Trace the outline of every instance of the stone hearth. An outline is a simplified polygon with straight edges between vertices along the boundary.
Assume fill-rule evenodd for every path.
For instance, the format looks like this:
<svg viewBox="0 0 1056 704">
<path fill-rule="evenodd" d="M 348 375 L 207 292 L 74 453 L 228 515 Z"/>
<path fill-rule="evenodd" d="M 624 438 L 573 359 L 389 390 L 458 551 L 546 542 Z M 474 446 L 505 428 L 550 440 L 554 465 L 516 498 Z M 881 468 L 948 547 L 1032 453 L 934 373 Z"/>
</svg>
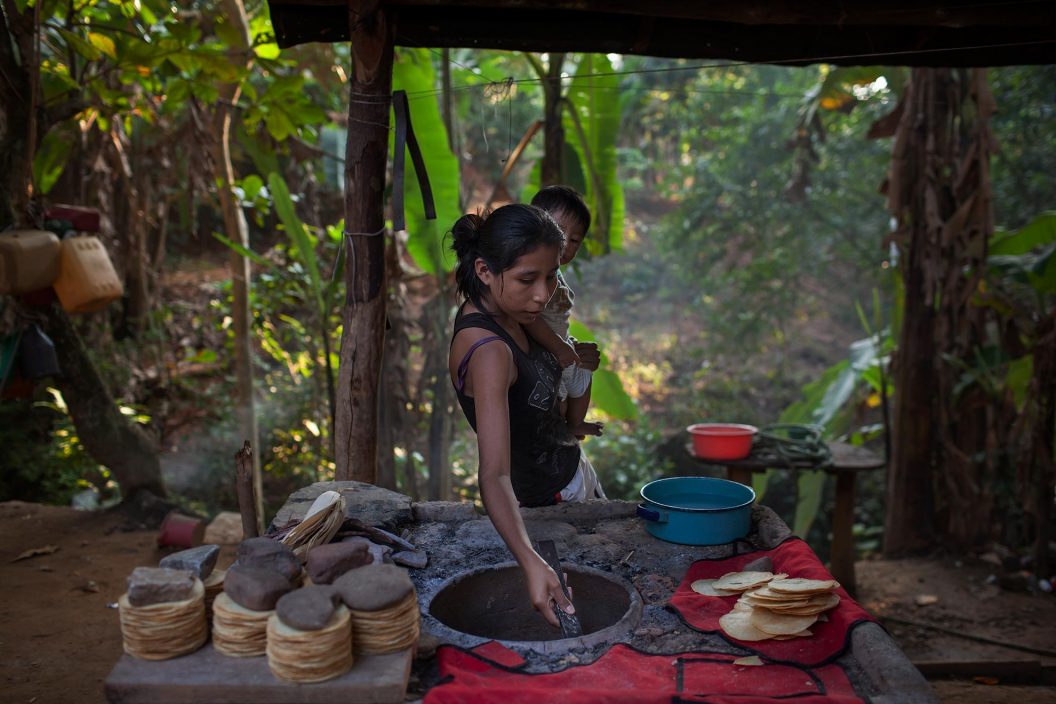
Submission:
<svg viewBox="0 0 1056 704">
<path fill-rule="evenodd" d="M 521 510 L 531 540 L 554 540 L 562 562 L 573 572 L 578 569 L 611 576 L 616 584 L 630 585 L 633 596 L 627 606 L 634 614 L 583 638 L 544 640 L 534 628 L 523 638 L 497 639 L 527 660 L 527 672 L 547 672 L 596 661 L 614 642 L 624 642 L 644 653 L 676 653 L 703 648 L 738 654 L 748 654 L 716 635 L 703 634 L 688 628 L 678 616 L 663 607 L 692 563 L 701 558 L 717 559 L 775 546 L 791 534 L 784 522 L 766 506 L 754 506 L 751 531 L 746 539 L 719 546 L 684 546 L 661 541 L 648 534 L 635 516 L 635 502 L 601 501 Z M 315 497 L 327 490 L 340 491 L 346 499 L 348 515 L 403 536 L 429 555 L 427 567 L 409 570 L 418 592 L 423 618 L 423 631 L 442 642 L 471 648 L 490 639 L 463 632 L 439 621 L 429 608 L 437 594 L 470 572 L 508 565 L 512 557 L 488 518 L 477 513 L 471 504 L 450 502 L 415 503 L 403 495 L 358 482 L 320 482 L 293 493 L 272 524 L 278 526 L 302 515 Z M 851 648 L 839 661 L 861 695 L 877 701 L 934 702 L 928 685 L 879 625 L 865 623 L 852 631 Z M 575 594 L 577 608 L 584 608 L 590 594 Z M 458 608 L 447 602 L 439 612 Z M 467 604 L 467 610 L 480 609 L 478 604 Z"/>
</svg>

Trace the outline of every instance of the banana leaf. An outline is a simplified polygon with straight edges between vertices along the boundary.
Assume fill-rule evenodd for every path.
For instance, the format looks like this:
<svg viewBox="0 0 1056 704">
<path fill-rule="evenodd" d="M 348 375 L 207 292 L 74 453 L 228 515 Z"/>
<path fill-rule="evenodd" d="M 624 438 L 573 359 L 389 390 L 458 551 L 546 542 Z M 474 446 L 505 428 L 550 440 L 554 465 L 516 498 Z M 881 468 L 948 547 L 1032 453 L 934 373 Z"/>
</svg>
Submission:
<svg viewBox="0 0 1056 704">
<path fill-rule="evenodd" d="M 588 249 L 593 252 L 620 251 L 623 243 L 624 195 L 617 171 L 617 141 L 621 117 L 619 75 L 604 75 L 615 71 L 606 55 L 584 54 L 566 94 L 566 109 L 564 116 L 566 140 L 578 154 L 586 186 L 585 196 L 593 218 L 592 231 L 588 236 Z"/>
<path fill-rule="evenodd" d="M 634 401 L 625 390 L 619 377 L 616 373 L 606 368 L 608 361 L 602 347 L 601 354 L 601 366 L 593 374 L 593 379 L 591 389 L 591 404 L 613 418 L 621 420 L 630 420 L 637 417 L 637 408 Z M 597 341 L 594 333 L 581 322 L 573 320 L 570 325 L 570 335 L 581 341 Z"/>
<path fill-rule="evenodd" d="M 449 147 L 447 130 L 441 115 L 436 88 L 437 81 L 430 53 L 427 49 L 399 48 L 393 67 L 393 89 L 406 91 L 410 107 L 410 117 L 428 174 L 437 213 L 436 220 L 426 220 L 420 190 L 409 155 L 405 156 L 408 167 L 405 177 L 405 209 L 408 237 L 408 251 L 422 270 L 435 275 L 452 270 L 456 262 L 450 247 L 445 246 L 444 236 L 462 214 L 459 203 L 460 181 L 458 160 Z M 390 152 L 394 138 L 390 136 Z"/>
</svg>

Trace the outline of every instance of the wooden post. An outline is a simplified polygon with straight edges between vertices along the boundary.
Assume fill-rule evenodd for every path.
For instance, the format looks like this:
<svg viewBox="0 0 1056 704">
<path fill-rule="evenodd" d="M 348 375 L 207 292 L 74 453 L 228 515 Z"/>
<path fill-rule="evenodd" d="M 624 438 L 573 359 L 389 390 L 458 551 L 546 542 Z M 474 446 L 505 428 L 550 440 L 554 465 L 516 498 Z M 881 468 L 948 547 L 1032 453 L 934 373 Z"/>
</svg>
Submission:
<svg viewBox="0 0 1056 704">
<path fill-rule="evenodd" d="M 378 393 L 384 334 L 385 307 L 384 224 L 384 193 L 388 146 L 393 54 L 393 27 L 387 14 L 376 0 L 349 0 L 349 13 L 353 65 L 348 115 L 348 134 L 345 167 L 345 221 L 348 257 L 345 269 L 346 291 L 337 396 L 335 439 L 336 479 L 375 482 L 377 457 Z"/>
<path fill-rule="evenodd" d="M 565 57 L 565 53 L 550 53 L 546 80 L 542 84 L 544 92 L 544 153 L 541 169 L 541 178 L 540 185 L 544 187 L 562 183 L 562 163 L 565 138 L 562 120 L 561 97 L 562 92 L 561 71 Z"/>
<path fill-rule="evenodd" d="M 852 469 L 836 471 L 836 489 L 835 504 L 832 516 L 832 538 L 829 563 L 830 571 L 852 597 L 856 595 L 855 562 L 855 553 L 853 532 L 855 497 L 856 472 Z"/>
<path fill-rule="evenodd" d="M 243 447 L 235 454 L 236 468 L 236 489 L 242 524 L 244 540 L 256 537 L 262 532 L 260 523 L 261 515 L 257 510 L 257 501 L 255 489 L 253 451 L 249 442 L 245 441 Z"/>
</svg>

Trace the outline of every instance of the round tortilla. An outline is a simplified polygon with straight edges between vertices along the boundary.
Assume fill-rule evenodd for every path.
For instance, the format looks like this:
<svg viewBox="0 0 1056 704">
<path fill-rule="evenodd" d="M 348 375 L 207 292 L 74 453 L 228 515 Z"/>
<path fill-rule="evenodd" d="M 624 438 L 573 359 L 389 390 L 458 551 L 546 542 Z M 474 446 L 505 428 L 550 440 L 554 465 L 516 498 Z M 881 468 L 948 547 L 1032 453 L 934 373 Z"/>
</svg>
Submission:
<svg viewBox="0 0 1056 704">
<path fill-rule="evenodd" d="M 725 633 L 735 639 L 749 642 L 767 640 L 771 635 L 756 628 L 751 621 L 751 611 L 746 611 L 739 609 L 735 606 L 734 610 L 719 618 L 719 625 Z"/>
<path fill-rule="evenodd" d="M 731 591 L 744 591 L 768 582 L 773 578 L 772 572 L 735 572 L 726 574 L 714 581 L 713 586 L 716 589 L 721 589 Z"/>
<path fill-rule="evenodd" d="M 784 593 L 807 594 L 825 593 L 839 586 L 835 580 L 818 580 L 802 578 L 788 578 L 769 583 L 769 587 L 772 591 Z"/>
<path fill-rule="evenodd" d="M 703 579 L 694 581 L 691 585 L 692 590 L 697 593 L 707 596 L 728 596 L 740 593 L 740 591 L 716 589 L 714 586 L 715 579 Z"/>
<path fill-rule="evenodd" d="M 807 629 L 817 620 L 817 616 L 796 616 L 779 614 L 764 608 L 755 607 L 750 616 L 751 626 L 763 632 L 772 635 L 791 635 L 799 633 Z"/>
</svg>

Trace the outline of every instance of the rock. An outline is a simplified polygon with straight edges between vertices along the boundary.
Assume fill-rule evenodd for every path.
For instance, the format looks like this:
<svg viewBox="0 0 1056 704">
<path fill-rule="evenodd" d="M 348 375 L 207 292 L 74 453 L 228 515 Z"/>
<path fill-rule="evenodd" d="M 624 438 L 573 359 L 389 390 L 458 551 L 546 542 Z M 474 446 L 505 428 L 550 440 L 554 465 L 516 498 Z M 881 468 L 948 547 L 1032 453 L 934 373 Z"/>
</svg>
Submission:
<svg viewBox="0 0 1056 704">
<path fill-rule="evenodd" d="M 791 535 L 791 530 L 769 507 L 757 504 L 752 507 L 752 523 L 754 535 L 750 535 L 749 538 L 755 538 L 753 544 L 760 549 L 771 549 L 777 546 Z"/>
<path fill-rule="evenodd" d="M 160 562 L 160 567 L 190 571 L 202 581 L 211 574 L 216 564 L 220 550 L 219 545 L 202 545 L 197 547 L 177 552 L 162 558 Z"/>
<path fill-rule="evenodd" d="M 433 501 L 412 504 L 412 514 L 416 523 L 443 522 L 462 522 L 468 520 L 474 520 L 480 518 L 471 502 Z"/>
<path fill-rule="evenodd" d="M 224 583 L 224 592 L 239 605 L 254 611 L 269 611 L 273 609 L 280 598 L 291 591 L 291 584 L 283 575 L 272 570 L 249 567 L 242 565 L 233 565 L 226 573 Z"/>
<path fill-rule="evenodd" d="M 428 564 L 428 555 L 422 551 L 401 551 L 393 554 L 391 559 L 395 564 L 400 565 L 414 569 L 424 569 Z"/>
<path fill-rule="evenodd" d="M 302 569 L 301 563 L 288 546 L 266 537 L 258 537 L 243 541 L 239 545 L 236 560 L 237 565 L 255 569 L 265 569 L 279 573 L 291 583 L 299 579 Z"/>
<path fill-rule="evenodd" d="M 638 501 L 606 500 L 591 500 L 582 502 L 561 503 L 553 506 L 537 507 L 532 508 L 522 507 L 520 511 L 524 520 L 529 521 L 549 521 L 564 522 L 585 525 L 591 525 L 603 520 L 611 520 L 635 517 Z"/>
<path fill-rule="evenodd" d="M 206 527 L 204 538 L 205 544 L 232 545 L 238 543 L 244 538 L 240 514 L 235 512 L 220 512 Z"/>
<path fill-rule="evenodd" d="M 366 483 L 351 481 L 331 481 L 314 483 L 291 494 L 286 503 L 278 512 L 272 522 L 272 526 L 281 527 L 287 525 L 294 519 L 302 519 L 316 498 L 326 491 L 338 491 L 346 501 L 346 516 L 356 518 L 368 525 L 393 527 L 412 521 L 411 500 L 407 496 Z"/>
<path fill-rule="evenodd" d="M 186 600 L 191 596 L 194 585 L 195 576 L 191 571 L 165 568 L 137 567 L 128 578 L 128 601 L 133 606 L 145 606 L 153 604 Z"/>
<path fill-rule="evenodd" d="M 506 545 L 489 519 L 485 518 L 480 520 L 464 522 L 457 528 L 455 538 L 467 550 L 501 548 Z M 524 524 L 529 537 L 535 542 L 543 540 L 553 540 L 560 552 L 567 548 L 570 541 L 575 539 L 577 532 L 573 526 L 567 523 L 549 521 L 525 520 Z"/>
<path fill-rule="evenodd" d="M 440 640 L 435 636 L 425 632 L 421 632 L 418 639 L 416 657 L 420 659 L 432 658 L 440 644 Z"/>
<path fill-rule="evenodd" d="M 395 565 L 379 564 L 362 567 L 348 572 L 337 580 L 334 585 L 346 605 L 354 611 L 372 612 L 382 610 L 398 603 L 415 589 L 406 570 Z"/>
<path fill-rule="evenodd" d="M 293 628 L 305 631 L 314 631 L 322 629 L 329 623 L 335 613 L 335 601 L 341 600 L 336 590 L 329 586 L 319 586 L 313 585 L 293 591 L 282 596 L 276 604 L 276 613 L 282 622 Z"/>
<path fill-rule="evenodd" d="M 634 633 L 634 637 L 641 637 L 656 638 L 662 636 L 664 633 L 664 629 L 657 627 L 644 627 L 637 629 Z"/>
<path fill-rule="evenodd" d="M 677 586 L 674 580 L 666 575 L 654 574 L 644 574 L 633 578 L 632 582 L 643 598 L 644 603 L 655 604 L 666 602 L 674 592 Z"/>
<path fill-rule="evenodd" d="M 390 546 L 380 545 L 362 536 L 351 536 L 341 540 L 340 543 L 364 544 L 369 552 L 373 559 L 373 563 L 380 564 L 386 562 L 391 562 L 391 555 L 393 551 Z"/>
<path fill-rule="evenodd" d="M 362 542 L 345 542 L 321 545 L 310 549 L 305 567 L 309 577 L 314 584 L 329 584 L 342 575 L 352 569 L 373 563 L 374 559 L 369 550 L 368 545 L 369 541 Z"/>
</svg>

